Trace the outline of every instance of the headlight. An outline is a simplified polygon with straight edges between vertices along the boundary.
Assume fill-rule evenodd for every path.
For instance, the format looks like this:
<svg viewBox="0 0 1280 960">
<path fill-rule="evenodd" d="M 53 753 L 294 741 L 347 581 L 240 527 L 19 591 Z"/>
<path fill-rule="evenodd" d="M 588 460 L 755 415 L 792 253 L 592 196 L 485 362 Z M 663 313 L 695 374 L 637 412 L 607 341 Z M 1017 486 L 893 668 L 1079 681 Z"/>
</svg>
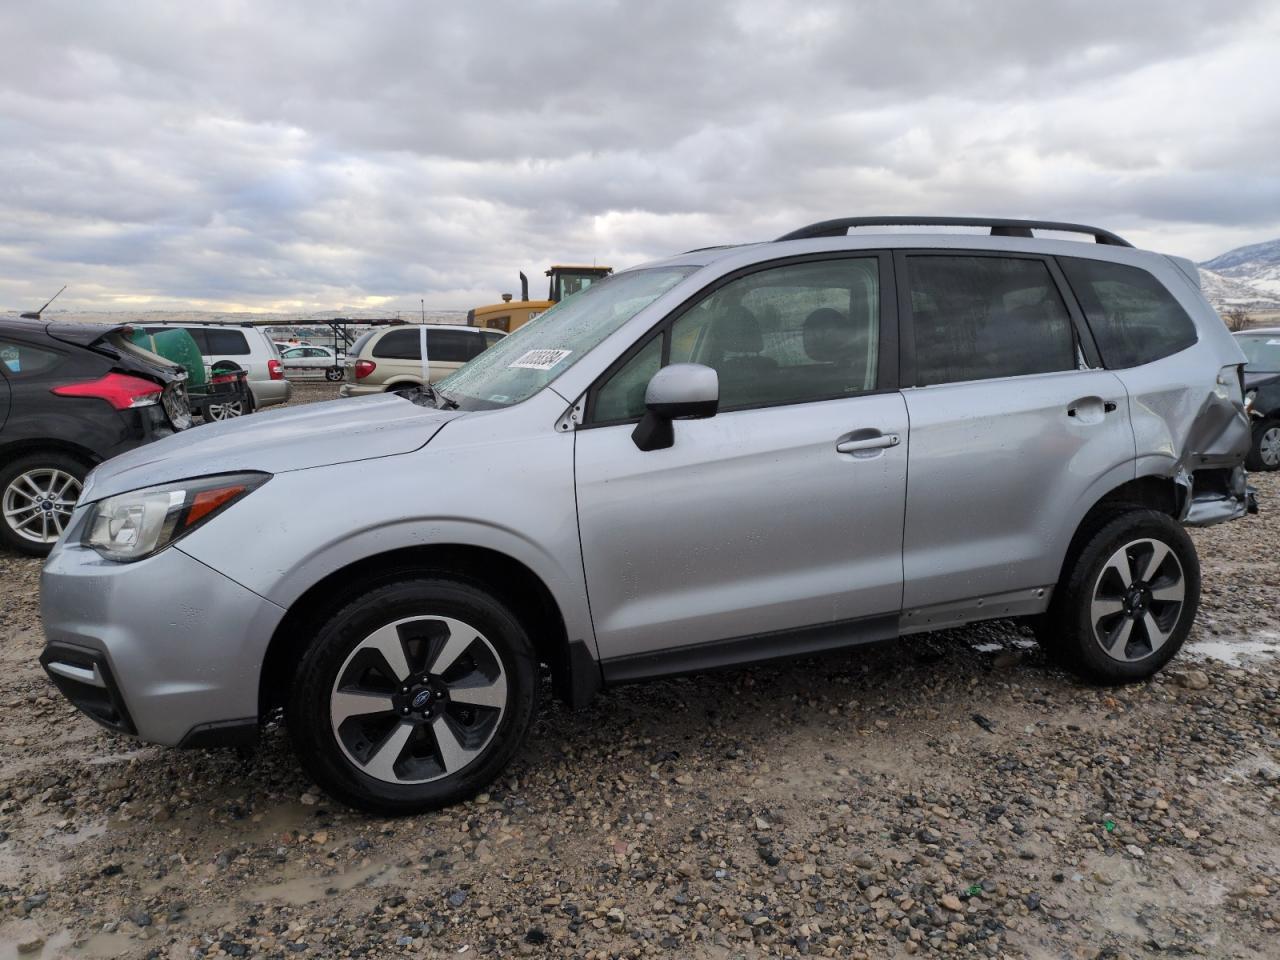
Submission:
<svg viewBox="0 0 1280 960">
<path fill-rule="evenodd" d="M 131 562 L 150 556 L 198 527 L 264 483 L 271 475 L 260 473 L 240 473 L 207 477 L 138 490 L 105 499 L 92 505 L 81 542 L 112 561 Z"/>
</svg>

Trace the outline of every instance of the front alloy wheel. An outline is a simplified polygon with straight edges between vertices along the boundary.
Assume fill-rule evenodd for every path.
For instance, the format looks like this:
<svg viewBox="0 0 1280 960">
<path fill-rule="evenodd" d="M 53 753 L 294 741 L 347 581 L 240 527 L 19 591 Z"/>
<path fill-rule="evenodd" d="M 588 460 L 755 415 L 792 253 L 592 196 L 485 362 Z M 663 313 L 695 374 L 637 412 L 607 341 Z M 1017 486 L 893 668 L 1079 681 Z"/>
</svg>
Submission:
<svg viewBox="0 0 1280 960">
<path fill-rule="evenodd" d="M 424 783 L 457 773 L 474 761 L 490 742 L 505 712 L 508 689 L 506 673 L 492 644 L 474 627 L 453 618 L 423 616 L 400 620 L 380 628 L 359 642 L 338 672 L 330 697 L 330 715 L 333 732 L 345 756 L 365 774 L 387 783 L 406 784 Z"/>
<path fill-rule="evenodd" d="M 312 778 L 334 797 L 360 809 L 389 815 L 418 813 L 473 796 L 499 774 L 517 750 L 532 721 L 538 695 L 538 661 L 523 625 L 503 602 L 481 586 L 424 572 L 422 576 L 371 588 L 325 618 L 302 657 L 288 691 L 286 721 L 300 761 Z"/>
</svg>

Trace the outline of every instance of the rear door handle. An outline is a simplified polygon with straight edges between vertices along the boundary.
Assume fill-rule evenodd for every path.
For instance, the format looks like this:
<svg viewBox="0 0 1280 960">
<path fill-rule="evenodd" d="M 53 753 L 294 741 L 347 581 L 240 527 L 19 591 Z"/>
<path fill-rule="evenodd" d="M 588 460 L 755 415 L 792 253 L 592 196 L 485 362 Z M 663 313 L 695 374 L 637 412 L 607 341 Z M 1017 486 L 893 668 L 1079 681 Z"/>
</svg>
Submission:
<svg viewBox="0 0 1280 960">
<path fill-rule="evenodd" d="M 840 453 L 851 453 L 874 449 L 893 447 L 900 443 L 900 437 L 895 434 L 887 434 L 879 436 L 863 439 L 841 441 L 837 443 L 836 450 Z"/>
</svg>

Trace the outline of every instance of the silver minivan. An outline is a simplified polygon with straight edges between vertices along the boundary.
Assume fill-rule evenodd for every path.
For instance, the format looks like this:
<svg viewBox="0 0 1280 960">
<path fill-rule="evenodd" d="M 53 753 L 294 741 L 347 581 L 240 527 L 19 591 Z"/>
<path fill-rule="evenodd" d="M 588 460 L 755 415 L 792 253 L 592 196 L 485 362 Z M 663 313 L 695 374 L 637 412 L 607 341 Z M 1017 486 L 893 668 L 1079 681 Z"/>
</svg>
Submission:
<svg viewBox="0 0 1280 960">
<path fill-rule="evenodd" d="M 1106 230 L 1060 223 L 902 218 L 817 223 L 769 243 L 697 250 L 619 273 L 545 313 L 427 391 L 321 403 L 189 431 L 97 468 L 41 579 L 46 671 L 67 697 L 103 725 L 156 743 L 201 746 L 244 742 L 281 709 L 303 766 L 331 795 L 366 810 L 406 814 L 466 798 L 494 779 L 518 748 L 538 705 L 540 665 L 547 665 L 556 695 L 580 705 L 603 686 L 773 658 L 803 656 L 991 618 L 1026 618 L 1052 657 L 1098 683 L 1125 683 L 1151 677 L 1184 643 L 1199 604 L 1200 566 L 1184 527 L 1239 518 L 1253 507 L 1242 465 L 1249 443 L 1238 347 L 1201 293 L 1190 261 L 1137 250 Z M 351 492 L 342 511 L 312 511 L 315 490 Z"/>
</svg>

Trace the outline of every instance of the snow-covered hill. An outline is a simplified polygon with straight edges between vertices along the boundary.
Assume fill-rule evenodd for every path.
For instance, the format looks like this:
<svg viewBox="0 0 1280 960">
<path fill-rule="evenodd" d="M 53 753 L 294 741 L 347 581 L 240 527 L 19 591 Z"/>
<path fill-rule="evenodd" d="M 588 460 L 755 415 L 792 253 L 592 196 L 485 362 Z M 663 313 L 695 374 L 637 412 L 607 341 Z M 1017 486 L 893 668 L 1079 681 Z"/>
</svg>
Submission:
<svg viewBox="0 0 1280 960">
<path fill-rule="evenodd" d="M 1202 272 L 1206 269 L 1234 281 L 1245 284 L 1273 300 L 1280 300 L 1280 238 L 1233 249 L 1201 264 Z"/>
<path fill-rule="evenodd" d="M 1202 290 L 1206 298 L 1217 308 L 1240 307 L 1248 309 L 1280 309 L 1280 296 L 1273 295 L 1264 290 L 1200 265 L 1199 269 Z"/>
</svg>

